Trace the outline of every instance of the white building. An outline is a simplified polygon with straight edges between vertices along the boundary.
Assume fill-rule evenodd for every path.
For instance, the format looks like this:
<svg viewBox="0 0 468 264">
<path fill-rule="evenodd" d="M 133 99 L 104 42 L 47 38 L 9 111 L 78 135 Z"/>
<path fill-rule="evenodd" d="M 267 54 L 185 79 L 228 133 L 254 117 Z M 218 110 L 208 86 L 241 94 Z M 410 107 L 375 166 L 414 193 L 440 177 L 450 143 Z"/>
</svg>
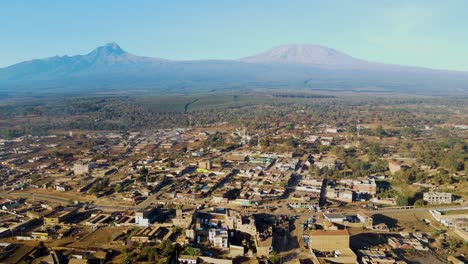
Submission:
<svg viewBox="0 0 468 264">
<path fill-rule="evenodd" d="M 304 140 L 305 142 L 310 143 L 315 143 L 318 139 L 319 137 L 315 135 L 310 135 L 304 138 Z"/>
<path fill-rule="evenodd" d="M 326 128 L 324 132 L 327 133 L 338 133 L 338 129 L 336 128 Z"/>
<path fill-rule="evenodd" d="M 423 194 L 423 200 L 430 204 L 448 204 L 452 202 L 452 195 L 451 193 L 437 192 L 427 192 Z"/>
<path fill-rule="evenodd" d="M 73 171 L 75 175 L 80 175 L 89 174 L 90 170 L 91 170 L 96 167 L 94 162 L 77 162 L 79 163 L 75 163 L 73 167 Z"/>
<path fill-rule="evenodd" d="M 136 211 L 135 214 L 135 224 L 138 226 L 142 226 L 147 227 L 156 220 L 159 216 L 157 213 L 157 208 L 155 207 L 153 208 L 148 210 L 140 211 Z"/>
<path fill-rule="evenodd" d="M 213 228 L 209 230 L 209 240 L 211 244 L 215 247 L 222 248 L 227 248 L 229 247 L 228 242 L 228 232 L 227 230 L 219 229 L 215 229 Z"/>
<path fill-rule="evenodd" d="M 324 157 L 326 158 L 322 158 L 319 160 L 314 162 L 314 165 L 321 169 L 326 167 L 330 169 L 335 169 L 337 165 L 337 163 L 336 159 L 328 157 Z"/>
</svg>

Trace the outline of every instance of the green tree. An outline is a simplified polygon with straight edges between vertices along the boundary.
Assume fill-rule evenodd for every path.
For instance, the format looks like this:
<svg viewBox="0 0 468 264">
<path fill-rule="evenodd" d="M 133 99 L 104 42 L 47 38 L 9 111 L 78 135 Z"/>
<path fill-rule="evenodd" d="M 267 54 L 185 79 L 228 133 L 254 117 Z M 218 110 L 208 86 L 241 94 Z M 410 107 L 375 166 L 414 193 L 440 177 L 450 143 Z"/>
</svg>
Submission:
<svg viewBox="0 0 468 264">
<path fill-rule="evenodd" d="M 178 226 L 173 226 L 171 229 L 171 231 L 175 234 L 179 234 L 181 232 L 181 228 Z"/>
<path fill-rule="evenodd" d="M 423 199 L 419 199 L 415 201 L 414 206 L 419 207 L 421 207 L 425 205 L 425 203 Z"/>
<path fill-rule="evenodd" d="M 408 198 L 409 197 L 400 194 L 400 195 L 397 196 L 397 201 L 396 201 L 398 206 L 407 206 L 409 205 Z"/>
<path fill-rule="evenodd" d="M 118 193 L 119 192 L 123 189 L 122 188 L 121 184 L 116 184 L 114 187 L 114 192 Z"/>
<path fill-rule="evenodd" d="M 269 262 L 273 264 L 274 264 L 278 263 L 280 259 L 276 252 L 274 251 L 272 251 L 268 257 Z"/>
<path fill-rule="evenodd" d="M 126 251 L 122 253 L 121 263 L 124 264 L 131 264 L 136 262 L 136 255 L 132 252 L 130 252 Z"/>
<path fill-rule="evenodd" d="M 160 245 L 162 252 L 163 250 L 163 255 L 166 257 L 172 255 L 175 251 L 175 245 L 169 240 L 163 240 Z"/>
<path fill-rule="evenodd" d="M 141 177 L 143 178 L 147 176 L 149 172 L 147 168 L 143 166 L 140 170 L 139 172 Z"/>
<path fill-rule="evenodd" d="M 199 251 L 194 248 L 189 246 L 190 245 L 184 245 L 182 249 L 181 254 L 184 255 L 197 256 L 199 255 Z"/>
<path fill-rule="evenodd" d="M 375 136 L 381 137 L 385 135 L 386 134 L 382 126 L 382 125 L 379 124 L 376 128 L 374 132 L 375 132 Z"/>
<path fill-rule="evenodd" d="M 141 251 L 141 257 L 145 260 L 152 262 L 156 261 L 158 258 L 158 254 L 156 248 L 150 247 L 143 247 Z"/>
</svg>

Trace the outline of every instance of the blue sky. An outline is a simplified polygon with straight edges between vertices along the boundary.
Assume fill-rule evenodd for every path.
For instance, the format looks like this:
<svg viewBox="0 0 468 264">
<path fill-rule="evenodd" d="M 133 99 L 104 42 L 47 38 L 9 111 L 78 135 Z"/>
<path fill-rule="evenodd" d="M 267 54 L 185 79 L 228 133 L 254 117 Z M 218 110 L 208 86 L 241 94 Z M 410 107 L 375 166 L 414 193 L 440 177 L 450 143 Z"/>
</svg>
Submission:
<svg viewBox="0 0 468 264">
<path fill-rule="evenodd" d="M 173 59 L 234 59 L 255 54 L 280 44 L 307 43 L 331 47 L 356 57 L 379 62 L 468 71 L 468 1 L 462 0 L 400 0 L 322 0 L 172 0 L 161 1 L 127 0 L 86 0 L 74 1 L 52 0 L 6 0 L 0 2 L 0 67 L 31 59 L 59 55 L 85 54 L 96 47 L 109 42 L 116 42 L 124 49 L 134 54 Z"/>
</svg>

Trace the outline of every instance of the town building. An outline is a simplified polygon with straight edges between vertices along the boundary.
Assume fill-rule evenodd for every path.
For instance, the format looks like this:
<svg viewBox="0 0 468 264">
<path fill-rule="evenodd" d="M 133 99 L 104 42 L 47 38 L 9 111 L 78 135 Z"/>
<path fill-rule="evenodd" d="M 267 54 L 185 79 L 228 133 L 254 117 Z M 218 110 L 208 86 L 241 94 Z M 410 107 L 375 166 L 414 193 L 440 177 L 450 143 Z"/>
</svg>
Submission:
<svg viewBox="0 0 468 264">
<path fill-rule="evenodd" d="M 227 249 L 229 247 L 228 242 L 228 231 L 224 229 L 219 229 L 211 228 L 209 231 L 209 237 L 208 237 L 210 242 L 214 247 Z"/>
<path fill-rule="evenodd" d="M 161 217 L 159 209 L 157 207 L 153 207 L 153 208 L 135 212 L 135 224 L 138 226 L 142 226 L 146 227 L 157 220 L 157 219 Z"/>
<path fill-rule="evenodd" d="M 376 195 L 377 191 L 377 185 L 375 181 L 375 179 L 360 179 L 362 180 L 357 180 L 353 181 L 353 190 L 358 193 L 366 193 L 372 195 Z"/>
<path fill-rule="evenodd" d="M 73 167 L 73 171 L 75 175 L 80 175 L 89 174 L 92 169 L 95 168 L 95 163 L 91 162 L 77 162 L 79 163 L 75 163 Z"/>
<path fill-rule="evenodd" d="M 211 160 L 203 160 L 198 162 L 198 167 L 204 169 L 210 170 L 212 168 L 212 164 Z"/>
<path fill-rule="evenodd" d="M 314 165 L 320 169 L 326 168 L 331 169 L 335 169 L 338 165 L 336 159 L 329 157 L 324 157 L 326 158 L 322 158 L 314 162 Z"/>
<path fill-rule="evenodd" d="M 54 211 L 50 214 L 44 217 L 44 224 L 47 225 L 51 226 L 59 224 L 69 220 L 78 213 L 78 208 L 74 207 L 68 207 L 66 208 L 65 208 Z"/>
<path fill-rule="evenodd" d="M 427 192 L 423 194 L 423 200 L 427 202 L 429 204 L 447 204 L 451 203 L 453 198 L 451 193 L 439 192 Z"/>
</svg>

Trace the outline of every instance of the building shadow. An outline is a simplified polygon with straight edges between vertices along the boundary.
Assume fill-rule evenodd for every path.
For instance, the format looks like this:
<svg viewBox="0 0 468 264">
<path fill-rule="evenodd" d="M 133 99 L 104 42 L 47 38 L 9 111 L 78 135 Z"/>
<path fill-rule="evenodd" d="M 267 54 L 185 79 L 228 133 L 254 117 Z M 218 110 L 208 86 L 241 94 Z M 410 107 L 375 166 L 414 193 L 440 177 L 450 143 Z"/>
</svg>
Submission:
<svg viewBox="0 0 468 264">
<path fill-rule="evenodd" d="M 398 221 L 395 219 L 382 214 L 375 214 L 372 216 L 373 220 L 373 224 L 375 225 L 382 224 L 382 223 L 386 224 L 389 229 L 398 227 Z"/>
</svg>

